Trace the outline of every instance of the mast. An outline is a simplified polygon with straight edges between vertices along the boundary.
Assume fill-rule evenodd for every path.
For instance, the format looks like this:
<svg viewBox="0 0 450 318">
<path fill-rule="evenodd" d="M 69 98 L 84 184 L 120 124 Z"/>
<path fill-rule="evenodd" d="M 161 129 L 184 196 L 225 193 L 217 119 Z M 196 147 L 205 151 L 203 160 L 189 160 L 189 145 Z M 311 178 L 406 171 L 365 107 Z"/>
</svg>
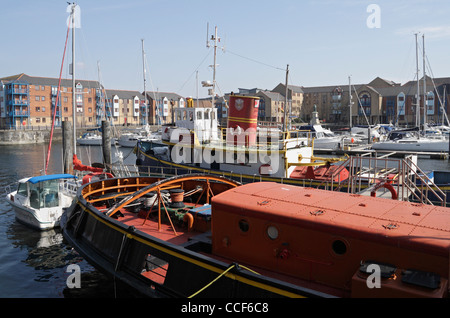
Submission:
<svg viewBox="0 0 450 318">
<path fill-rule="evenodd" d="M 146 93 L 146 75 L 145 60 L 144 41 L 144 39 L 141 39 L 142 43 L 142 50 L 143 68 L 143 73 L 144 91 L 144 97 L 145 115 L 143 124 L 144 126 L 147 122 L 148 116 L 148 111 Z"/>
<path fill-rule="evenodd" d="M 423 133 L 425 134 L 426 129 L 425 127 L 427 120 L 427 102 L 426 85 L 426 73 L 425 66 L 425 45 L 424 34 L 422 35 L 423 41 Z"/>
<path fill-rule="evenodd" d="M 216 59 L 217 43 L 218 39 L 217 34 L 217 26 L 215 26 L 215 30 L 214 41 L 214 57 L 213 74 L 212 93 L 212 109 L 214 109 L 215 99 L 215 95 L 216 77 Z"/>
<path fill-rule="evenodd" d="M 417 82 L 416 109 L 416 127 L 420 127 L 420 99 L 419 74 L 419 69 L 418 54 L 418 50 L 417 33 L 415 33 L 416 45 L 416 78 Z"/>
<path fill-rule="evenodd" d="M 288 82 L 289 68 L 289 64 L 287 64 L 286 72 L 285 89 L 285 103 L 283 111 L 283 133 L 286 133 L 287 125 L 287 119 L 286 115 L 288 107 Z M 286 136 L 287 138 L 287 135 Z"/>
<path fill-rule="evenodd" d="M 71 11 L 72 19 L 72 71 L 72 96 L 73 118 L 73 151 L 75 155 L 76 153 L 76 106 L 75 95 L 76 97 L 75 90 L 75 12 L 76 2 L 72 3 L 72 13 Z"/>
<path fill-rule="evenodd" d="M 351 76 L 347 77 L 349 78 L 349 127 L 351 130 L 352 126 L 352 102 L 351 85 Z"/>
</svg>

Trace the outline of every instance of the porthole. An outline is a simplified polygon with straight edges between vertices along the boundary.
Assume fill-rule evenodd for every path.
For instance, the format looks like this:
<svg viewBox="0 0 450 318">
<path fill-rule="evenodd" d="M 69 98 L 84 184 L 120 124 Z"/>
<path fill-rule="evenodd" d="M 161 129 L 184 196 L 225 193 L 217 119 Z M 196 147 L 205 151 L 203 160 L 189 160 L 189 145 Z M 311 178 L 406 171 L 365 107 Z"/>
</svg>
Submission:
<svg viewBox="0 0 450 318">
<path fill-rule="evenodd" d="M 249 228 L 249 225 L 247 221 L 243 219 L 239 221 L 239 229 L 243 232 L 248 232 Z"/>
<path fill-rule="evenodd" d="M 345 254 L 347 250 L 347 246 L 344 241 L 340 240 L 334 240 L 332 244 L 332 249 L 335 254 L 339 255 L 343 255 Z"/>
<path fill-rule="evenodd" d="M 269 226 L 267 229 L 267 234 L 270 239 L 274 240 L 278 238 L 278 229 L 274 226 Z"/>
</svg>

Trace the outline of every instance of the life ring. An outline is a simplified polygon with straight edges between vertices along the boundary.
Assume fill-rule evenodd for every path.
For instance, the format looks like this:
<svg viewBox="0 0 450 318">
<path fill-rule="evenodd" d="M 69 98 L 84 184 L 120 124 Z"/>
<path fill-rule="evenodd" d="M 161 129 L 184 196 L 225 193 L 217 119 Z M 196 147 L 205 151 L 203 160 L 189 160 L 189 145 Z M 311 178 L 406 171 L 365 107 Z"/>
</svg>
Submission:
<svg viewBox="0 0 450 318">
<path fill-rule="evenodd" d="M 379 181 L 374 187 L 371 192 L 371 197 L 376 197 L 376 191 L 382 187 L 386 188 L 387 189 L 391 192 L 391 195 L 393 200 L 397 200 L 398 199 L 398 195 L 392 184 L 388 183 L 384 181 Z"/>
<path fill-rule="evenodd" d="M 99 179 L 114 178 L 114 177 L 111 173 L 99 172 L 93 172 L 86 175 L 82 178 L 82 183 L 83 185 L 91 182 L 93 178 Z M 103 178 L 100 176 L 104 176 Z"/>
<path fill-rule="evenodd" d="M 186 222 L 187 222 L 188 227 L 188 231 L 191 231 L 193 227 L 194 219 L 193 215 L 190 213 L 188 212 L 184 214 L 183 221 Z"/>
</svg>

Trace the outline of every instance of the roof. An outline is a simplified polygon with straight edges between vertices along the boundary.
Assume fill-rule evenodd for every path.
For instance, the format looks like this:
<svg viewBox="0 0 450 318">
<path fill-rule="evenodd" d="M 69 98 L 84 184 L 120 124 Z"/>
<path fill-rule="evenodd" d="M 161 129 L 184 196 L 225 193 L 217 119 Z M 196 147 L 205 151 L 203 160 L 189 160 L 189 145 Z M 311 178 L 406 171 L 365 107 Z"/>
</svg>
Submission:
<svg viewBox="0 0 450 318">
<path fill-rule="evenodd" d="M 76 176 L 69 174 L 53 174 L 51 175 L 47 175 L 32 177 L 28 179 L 28 182 L 35 184 L 41 182 L 50 180 L 63 179 L 73 179 L 77 178 Z"/>
<path fill-rule="evenodd" d="M 149 99 L 156 99 L 155 96 L 158 96 L 156 97 L 162 99 L 165 97 L 169 100 L 178 100 L 184 97 L 180 95 L 175 93 L 168 92 L 150 91 L 146 91 L 146 94 Z"/>
<path fill-rule="evenodd" d="M 58 86 L 59 78 L 39 77 L 31 76 L 24 73 L 15 75 L 1 78 L 0 77 L 0 81 L 3 81 L 4 83 L 13 82 L 18 82 L 27 83 L 31 85 L 55 86 Z M 75 79 L 75 83 L 80 83 L 83 87 L 90 88 L 97 88 L 102 87 L 98 81 L 85 80 Z M 61 87 L 72 87 L 72 79 L 61 79 Z"/>
<path fill-rule="evenodd" d="M 258 94 L 264 95 L 271 99 L 271 100 L 276 101 L 284 101 L 285 99 L 283 95 L 277 92 L 267 91 L 260 91 Z"/>
<path fill-rule="evenodd" d="M 139 99 L 143 99 L 145 97 L 139 91 L 125 90 L 106 89 L 105 91 L 107 98 L 111 98 L 116 95 L 117 96 L 121 99 L 133 99 L 137 96 Z"/>
</svg>

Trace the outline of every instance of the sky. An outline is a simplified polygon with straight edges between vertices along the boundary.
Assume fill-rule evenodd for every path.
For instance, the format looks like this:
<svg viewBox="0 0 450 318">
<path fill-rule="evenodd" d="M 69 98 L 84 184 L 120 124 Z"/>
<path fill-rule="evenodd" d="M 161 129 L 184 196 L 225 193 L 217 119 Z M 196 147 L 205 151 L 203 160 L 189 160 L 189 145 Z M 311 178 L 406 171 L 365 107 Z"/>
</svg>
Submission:
<svg viewBox="0 0 450 318">
<path fill-rule="evenodd" d="M 99 80 L 108 89 L 135 90 L 142 92 L 144 88 L 144 67 L 142 49 L 143 42 L 145 55 L 145 82 L 147 91 L 172 92 L 182 96 L 207 97 L 207 88 L 202 87 L 201 81 L 212 81 L 213 47 L 207 48 L 207 25 L 210 38 L 216 26 L 220 41 L 217 51 L 216 92 L 219 96 L 243 88 L 273 89 L 280 83 L 285 83 L 287 66 L 289 70 L 288 81 L 290 85 L 309 87 L 313 86 L 348 85 L 349 76 L 352 84 L 363 84 L 379 77 L 402 84 L 416 78 L 416 49 L 415 34 L 418 33 L 420 55 L 419 70 L 422 77 L 422 40 L 424 35 L 427 62 L 426 73 L 435 77 L 450 77 L 449 53 L 450 47 L 450 0 L 315 0 L 279 0 L 275 1 L 261 0 L 79 0 L 81 27 L 76 29 L 76 78 L 87 80 Z M 2 45 L 0 52 L 0 77 L 24 73 L 33 76 L 59 78 L 67 32 L 68 2 L 60 0 L 23 0 L 11 1 L 1 0 L 0 20 Z M 70 78 L 68 65 L 71 61 L 71 38 L 69 42 L 63 65 L 62 78 Z"/>
</svg>

